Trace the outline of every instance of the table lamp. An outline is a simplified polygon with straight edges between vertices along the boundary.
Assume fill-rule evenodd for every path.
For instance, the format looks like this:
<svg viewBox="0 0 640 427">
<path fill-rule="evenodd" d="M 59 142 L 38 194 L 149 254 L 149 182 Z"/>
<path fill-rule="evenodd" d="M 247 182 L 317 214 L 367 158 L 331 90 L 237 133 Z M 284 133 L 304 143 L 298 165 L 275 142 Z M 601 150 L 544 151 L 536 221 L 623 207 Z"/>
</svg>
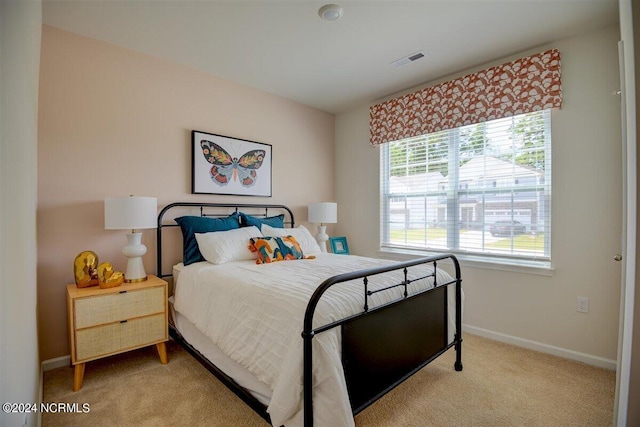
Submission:
<svg viewBox="0 0 640 427">
<path fill-rule="evenodd" d="M 329 202 L 323 202 L 319 203 L 313 203 L 308 206 L 308 221 L 311 223 L 318 223 L 318 233 L 315 237 L 320 247 L 322 252 L 327 252 L 326 243 L 329 238 L 326 232 L 326 226 L 322 224 L 333 223 L 337 223 L 337 203 Z"/>
<path fill-rule="evenodd" d="M 105 198 L 104 208 L 105 224 L 105 229 L 110 230 L 131 230 L 131 233 L 127 233 L 127 238 L 128 244 L 122 249 L 122 253 L 128 258 L 127 267 L 125 274 L 125 282 L 141 282 L 147 280 L 147 276 L 142 261 L 142 257 L 147 251 L 146 246 L 141 243 L 142 233 L 135 230 L 157 228 L 157 199 L 153 197 L 137 197 L 131 196 L 120 198 Z"/>
</svg>

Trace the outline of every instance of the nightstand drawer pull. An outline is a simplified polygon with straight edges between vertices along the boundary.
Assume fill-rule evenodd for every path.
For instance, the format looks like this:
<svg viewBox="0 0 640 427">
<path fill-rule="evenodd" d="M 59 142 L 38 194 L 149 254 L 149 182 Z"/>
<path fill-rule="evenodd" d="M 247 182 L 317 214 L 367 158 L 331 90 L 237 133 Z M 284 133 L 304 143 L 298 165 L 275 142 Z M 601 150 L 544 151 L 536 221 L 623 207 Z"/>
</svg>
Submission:
<svg viewBox="0 0 640 427">
<path fill-rule="evenodd" d="M 137 290 L 130 290 L 125 293 L 114 293 L 74 299 L 75 311 L 75 328 L 80 329 L 113 322 L 118 322 L 122 319 L 129 319 L 159 313 L 165 312 L 165 286 L 159 286 Z"/>
<path fill-rule="evenodd" d="M 127 323 L 127 320 L 121 320 L 120 323 Z"/>
<path fill-rule="evenodd" d="M 120 294 L 123 294 L 128 292 L 125 290 L 119 291 Z"/>
</svg>

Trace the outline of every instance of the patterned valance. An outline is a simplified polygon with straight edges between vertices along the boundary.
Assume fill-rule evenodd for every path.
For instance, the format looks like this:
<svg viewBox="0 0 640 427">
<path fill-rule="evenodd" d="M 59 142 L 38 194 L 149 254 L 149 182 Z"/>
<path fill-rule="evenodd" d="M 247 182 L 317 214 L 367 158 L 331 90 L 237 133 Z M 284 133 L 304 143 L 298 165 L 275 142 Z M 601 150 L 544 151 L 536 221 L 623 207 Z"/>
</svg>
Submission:
<svg viewBox="0 0 640 427">
<path fill-rule="evenodd" d="M 375 105 L 370 108 L 370 121 L 371 145 L 377 145 L 387 142 L 486 121 L 544 109 L 562 106 L 560 54 L 556 48 L 545 52 L 515 60 L 511 62 L 484 70 Z"/>
</svg>

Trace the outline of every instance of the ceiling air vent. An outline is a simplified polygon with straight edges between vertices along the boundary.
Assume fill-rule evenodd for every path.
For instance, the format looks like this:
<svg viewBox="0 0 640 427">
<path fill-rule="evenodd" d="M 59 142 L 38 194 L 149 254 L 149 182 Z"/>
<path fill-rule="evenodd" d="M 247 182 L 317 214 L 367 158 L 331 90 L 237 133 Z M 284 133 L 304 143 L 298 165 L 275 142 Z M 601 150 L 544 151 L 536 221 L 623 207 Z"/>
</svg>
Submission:
<svg viewBox="0 0 640 427">
<path fill-rule="evenodd" d="M 413 62 L 425 57 L 425 54 L 421 51 L 419 51 L 399 59 L 391 63 L 394 67 L 399 68 Z"/>
</svg>

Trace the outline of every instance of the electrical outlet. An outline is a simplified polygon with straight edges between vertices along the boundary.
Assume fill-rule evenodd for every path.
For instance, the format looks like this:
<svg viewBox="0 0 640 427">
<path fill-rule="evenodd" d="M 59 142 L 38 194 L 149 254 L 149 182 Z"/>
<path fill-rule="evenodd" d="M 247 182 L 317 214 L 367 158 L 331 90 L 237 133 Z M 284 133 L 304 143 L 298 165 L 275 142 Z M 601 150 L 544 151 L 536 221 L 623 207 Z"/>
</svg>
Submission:
<svg viewBox="0 0 640 427">
<path fill-rule="evenodd" d="M 577 298 L 576 309 L 577 312 L 588 313 L 589 311 L 589 298 L 587 297 L 582 297 L 578 296 Z"/>
</svg>

